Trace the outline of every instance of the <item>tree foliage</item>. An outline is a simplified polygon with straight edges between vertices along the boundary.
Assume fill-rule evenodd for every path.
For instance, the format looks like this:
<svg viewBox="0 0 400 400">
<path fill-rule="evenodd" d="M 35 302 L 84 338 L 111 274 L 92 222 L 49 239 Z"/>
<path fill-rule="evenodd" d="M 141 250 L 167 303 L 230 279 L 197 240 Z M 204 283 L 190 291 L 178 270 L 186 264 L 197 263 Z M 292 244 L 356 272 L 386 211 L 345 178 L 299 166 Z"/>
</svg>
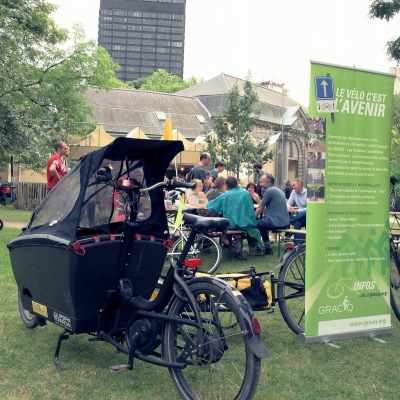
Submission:
<svg viewBox="0 0 400 400">
<path fill-rule="evenodd" d="M 268 137 L 258 142 L 252 137 L 251 133 L 256 122 L 256 118 L 260 115 L 260 111 L 258 103 L 258 96 L 248 75 L 243 86 L 243 95 L 240 94 L 238 83 L 234 85 L 229 92 L 227 108 L 220 111 L 219 115 L 215 117 L 213 129 L 216 135 L 210 134 L 206 137 L 207 148 L 213 160 L 223 160 L 226 164 L 226 169 L 233 172 L 239 179 L 239 173 L 244 171 L 244 167 L 249 171 L 253 171 L 252 165 L 257 161 L 263 164 L 272 159 L 272 152 L 268 152 Z"/>
<path fill-rule="evenodd" d="M 179 77 L 175 75 L 169 73 L 163 69 L 160 69 L 151 75 L 145 78 L 139 78 L 133 81 L 128 82 L 125 84 L 129 87 L 133 87 L 137 89 L 160 92 L 167 93 L 173 93 L 195 85 L 198 83 L 196 78 L 192 77 L 186 81 Z"/>
<path fill-rule="evenodd" d="M 67 48 L 68 32 L 57 27 L 55 22 L 48 16 L 57 8 L 43 0 L 1 0 L 0 5 L 0 162 L 6 162 L 12 153 L 17 161 L 36 168 L 43 167 L 54 142 L 62 137 L 60 128 L 57 136 L 49 137 L 48 131 L 55 126 L 59 128 L 62 120 L 63 134 L 69 131 L 69 126 L 77 121 L 86 121 L 91 110 L 83 95 L 89 86 L 96 86 L 103 89 L 109 89 L 123 85 L 115 76 L 115 72 L 118 68 L 106 51 L 91 41 L 84 41 L 84 34 L 82 28 L 78 26 L 74 28 L 72 46 Z"/>
<path fill-rule="evenodd" d="M 393 104 L 392 124 L 391 141 L 391 154 L 390 171 L 391 175 L 395 175 L 400 178 L 400 94 L 394 95 Z"/>
<path fill-rule="evenodd" d="M 387 21 L 391 20 L 400 10 L 400 0 L 394 0 L 388 1 L 374 0 L 370 6 L 370 10 L 369 14 L 371 18 L 375 18 L 384 19 Z M 392 40 L 387 43 L 387 53 L 389 60 L 393 60 L 400 63 L 400 36 L 396 39 Z"/>
</svg>

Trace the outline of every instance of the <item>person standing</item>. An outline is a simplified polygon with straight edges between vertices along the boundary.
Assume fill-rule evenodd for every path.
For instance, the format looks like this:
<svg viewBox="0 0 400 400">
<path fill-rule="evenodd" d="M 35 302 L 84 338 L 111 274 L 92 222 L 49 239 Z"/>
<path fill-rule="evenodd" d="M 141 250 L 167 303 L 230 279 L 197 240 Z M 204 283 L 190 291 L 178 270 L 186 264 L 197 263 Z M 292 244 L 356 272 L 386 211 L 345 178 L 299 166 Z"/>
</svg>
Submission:
<svg viewBox="0 0 400 400">
<path fill-rule="evenodd" d="M 258 162 L 255 162 L 253 165 L 254 170 L 255 168 L 256 174 L 255 172 L 256 177 L 255 181 L 257 185 L 257 193 L 261 199 L 263 194 L 262 191 L 262 186 L 261 188 L 260 181 L 261 177 L 265 174 L 264 170 L 262 168 L 262 164 Z"/>
<path fill-rule="evenodd" d="M 274 186 L 275 178 L 269 174 L 261 176 L 260 183 L 261 187 L 265 189 L 265 192 L 260 205 L 257 208 L 255 212 L 255 217 L 258 218 L 266 208 L 266 214 L 265 218 L 257 219 L 256 226 L 259 230 L 263 240 L 265 249 L 265 255 L 272 255 L 273 253 L 269 236 L 269 230 L 279 228 L 284 229 L 288 228 L 290 223 L 284 194 L 282 190 Z"/>
<path fill-rule="evenodd" d="M 203 189 L 206 191 L 208 189 L 209 185 L 209 181 L 207 177 L 207 172 L 205 168 L 209 165 L 211 161 L 211 157 L 209 153 L 202 153 L 200 156 L 200 161 L 193 171 L 193 175 L 192 179 L 197 179 L 201 180 L 203 185 Z"/>
<path fill-rule="evenodd" d="M 49 192 L 64 176 L 66 172 L 63 163 L 63 159 L 68 153 L 69 149 L 66 143 L 60 141 L 55 144 L 55 152 L 49 159 L 47 163 L 46 173 L 47 177 L 47 188 Z"/>
<path fill-rule="evenodd" d="M 303 182 L 300 178 L 295 178 L 292 183 L 293 190 L 287 202 L 287 210 L 291 213 L 296 213 L 296 215 L 290 218 L 290 222 L 296 230 L 300 230 L 301 228 L 306 226 L 306 211 L 307 193 L 307 189 L 304 188 Z M 294 234 L 294 242 L 296 245 L 300 243 L 302 235 L 300 234 Z"/>
<path fill-rule="evenodd" d="M 286 200 L 287 201 L 290 197 L 291 193 L 293 190 L 292 184 L 291 183 L 289 179 L 287 182 L 286 180 L 284 192 Z"/>
<path fill-rule="evenodd" d="M 209 187 L 211 187 L 216 179 L 217 179 L 219 173 L 223 172 L 225 168 L 226 164 L 225 163 L 221 161 L 217 161 L 214 165 L 214 171 L 213 169 L 210 173 L 209 180 Z"/>
</svg>

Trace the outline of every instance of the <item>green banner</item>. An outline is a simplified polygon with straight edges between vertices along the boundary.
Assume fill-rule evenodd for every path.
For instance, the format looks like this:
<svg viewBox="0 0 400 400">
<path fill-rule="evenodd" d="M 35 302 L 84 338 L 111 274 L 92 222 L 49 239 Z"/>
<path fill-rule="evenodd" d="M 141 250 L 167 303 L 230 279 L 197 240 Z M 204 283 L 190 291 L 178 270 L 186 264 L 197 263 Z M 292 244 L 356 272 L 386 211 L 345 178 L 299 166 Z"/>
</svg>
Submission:
<svg viewBox="0 0 400 400">
<path fill-rule="evenodd" d="M 307 214 L 306 289 L 305 305 L 306 309 L 305 328 L 306 341 L 324 341 L 342 337 L 391 332 L 390 300 L 389 235 L 389 177 L 390 143 L 394 76 L 366 71 L 312 62 L 311 67 L 307 188 L 308 192 Z"/>
</svg>

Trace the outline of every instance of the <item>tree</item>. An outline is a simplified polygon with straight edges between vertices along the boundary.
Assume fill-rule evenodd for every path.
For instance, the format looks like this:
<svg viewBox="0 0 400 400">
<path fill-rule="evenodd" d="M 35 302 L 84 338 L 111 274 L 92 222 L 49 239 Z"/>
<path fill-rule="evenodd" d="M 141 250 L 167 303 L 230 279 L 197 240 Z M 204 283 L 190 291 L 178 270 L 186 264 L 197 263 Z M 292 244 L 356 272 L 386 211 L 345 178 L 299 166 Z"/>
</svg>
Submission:
<svg viewBox="0 0 400 400">
<path fill-rule="evenodd" d="M 169 73 L 163 69 L 160 69 L 151 75 L 145 78 L 140 78 L 131 82 L 127 82 L 127 86 L 133 87 L 137 89 L 160 92 L 167 93 L 173 93 L 195 85 L 198 83 L 196 78 L 192 77 L 186 81 L 179 77 L 175 75 Z"/>
<path fill-rule="evenodd" d="M 0 6 L 0 162 L 4 164 L 9 160 L 9 155 L 13 154 L 16 160 L 36 169 L 43 168 L 54 143 L 65 135 L 72 123 L 86 121 L 91 110 L 84 97 L 85 92 L 90 85 L 105 89 L 117 87 L 123 85 L 115 76 L 115 72 L 118 68 L 104 48 L 99 47 L 92 41 L 84 41 L 84 33 L 81 27 L 75 27 L 73 33 L 73 44 L 69 49 L 65 46 L 68 39 L 68 32 L 57 27 L 55 23 L 49 16 L 57 7 L 42 0 L 2 0 Z M 51 137 L 46 133 L 54 126 L 58 127 L 58 135 Z M 61 120 L 64 130 L 61 132 Z"/>
<path fill-rule="evenodd" d="M 398 178 L 400 175 L 400 94 L 394 94 L 393 105 L 392 124 L 391 139 L 391 152 L 390 171 L 391 175 L 395 174 Z"/>
<path fill-rule="evenodd" d="M 370 6 L 370 13 L 369 11 L 370 18 L 374 18 L 385 19 L 388 21 L 394 17 L 400 10 L 400 1 L 398 0 L 387 1 L 375 0 Z M 389 60 L 393 60 L 400 63 L 400 36 L 397 39 L 389 41 L 387 44 L 387 53 Z"/>
<path fill-rule="evenodd" d="M 226 164 L 226 170 L 234 172 L 237 178 L 239 178 L 239 173 L 244 171 L 245 167 L 249 172 L 253 170 L 252 164 L 257 161 L 263 164 L 272 159 L 272 152 L 268 152 L 268 137 L 258 142 L 252 137 L 251 132 L 260 113 L 257 94 L 250 80 L 250 75 L 248 75 L 243 86 L 243 96 L 240 95 L 238 83 L 231 88 L 228 97 L 228 105 L 226 109 L 222 109 L 219 114 L 215 117 L 213 129 L 216 135 L 208 134 L 206 138 L 207 148 L 213 160 L 223 160 Z"/>
</svg>

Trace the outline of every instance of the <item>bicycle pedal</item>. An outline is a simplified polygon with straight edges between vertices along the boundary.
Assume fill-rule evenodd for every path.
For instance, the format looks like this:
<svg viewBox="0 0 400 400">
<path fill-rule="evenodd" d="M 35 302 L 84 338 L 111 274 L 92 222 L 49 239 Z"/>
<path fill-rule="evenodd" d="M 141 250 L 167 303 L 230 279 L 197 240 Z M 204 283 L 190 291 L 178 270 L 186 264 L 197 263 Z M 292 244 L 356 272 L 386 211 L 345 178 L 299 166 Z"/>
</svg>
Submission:
<svg viewBox="0 0 400 400">
<path fill-rule="evenodd" d="M 119 365 L 111 366 L 110 369 L 111 372 L 123 372 L 127 371 L 131 369 L 129 365 L 125 364 L 121 364 Z"/>
</svg>

